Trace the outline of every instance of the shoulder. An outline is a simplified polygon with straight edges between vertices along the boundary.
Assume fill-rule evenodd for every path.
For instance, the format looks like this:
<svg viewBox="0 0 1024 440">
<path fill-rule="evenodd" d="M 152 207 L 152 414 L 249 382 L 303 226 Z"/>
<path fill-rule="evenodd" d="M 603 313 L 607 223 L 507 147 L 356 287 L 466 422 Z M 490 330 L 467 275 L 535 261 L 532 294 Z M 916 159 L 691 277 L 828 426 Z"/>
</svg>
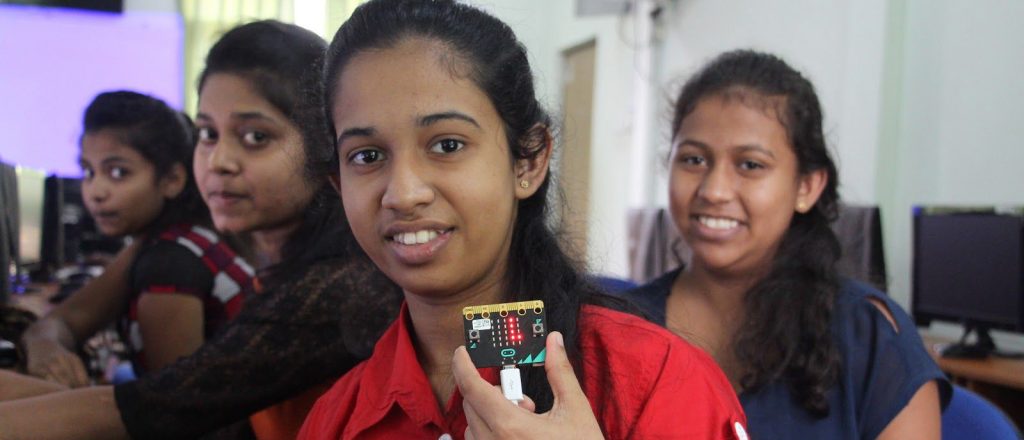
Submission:
<svg viewBox="0 0 1024 440">
<path fill-rule="evenodd" d="M 666 299 L 670 295 L 672 287 L 681 269 L 677 269 L 664 274 L 648 283 L 621 293 L 618 295 L 630 301 L 644 311 L 653 322 L 660 324 L 665 323 L 665 317 Z"/>
<path fill-rule="evenodd" d="M 358 401 L 361 379 L 365 370 L 366 362 L 362 362 L 336 381 L 332 387 L 318 399 L 307 416 L 298 438 L 309 439 L 316 438 L 331 439 L 340 438 L 343 430 L 350 422 Z"/>
<path fill-rule="evenodd" d="M 745 418 L 735 393 L 724 374 L 708 354 L 663 328 L 635 316 L 595 306 L 585 306 L 581 314 L 579 339 L 583 363 L 583 386 L 599 418 L 611 437 L 633 437 L 638 438 L 687 435 L 705 436 L 710 432 L 722 432 L 737 423 L 745 426 Z"/>
<path fill-rule="evenodd" d="M 866 332 L 877 337 L 892 337 L 904 331 L 916 332 L 916 327 L 913 321 L 903 308 L 884 293 L 872 286 L 859 281 L 843 278 L 836 300 L 834 312 L 836 330 L 842 333 L 853 332 L 862 334 Z"/>
<path fill-rule="evenodd" d="M 323 258 L 306 267 L 301 275 L 278 290 L 286 294 L 291 291 L 293 295 L 300 295 L 306 300 L 315 300 L 320 303 L 319 307 L 345 306 L 345 310 L 363 314 L 372 313 L 391 317 L 396 316 L 402 299 L 401 289 L 383 274 L 367 257 L 360 255 Z M 331 312 L 341 312 L 339 309 Z"/>
<path fill-rule="evenodd" d="M 207 249 L 221 241 L 220 237 L 216 232 L 200 226 L 184 224 L 170 226 L 149 239 L 136 258 L 136 262 L 148 262 L 167 263 L 163 260 L 169 259 L 200 262 L 205 254 Z"/>
<path fill-rule="evenodd" d="M 865 415 L 871 432 L 879 432 L 903 407 L 920 387 L 931 380 L 937 382 L 943 407 L 948 401 L 951 391 L 948 381 L 927 351 L 914 322 L 899 304 L 873 287 L 859 281 L 844 280 L 836 301 L 834 316 L 834 334 L 843 357 L 843 381 L 857 401 L 870 402 L 870 414 Z"/>
<path fill-rule="evenodd" d="M 728 384 L 714 360 L 707 353 L 667 330 L 636 316 L 597 306 L 584 306 L 581 314 L 579 343 L 585 359 L 601 359 L 610 371 L 641 371 L 652 374 L 631 378 L 632 386 L 642 382 L 652 385 L 660 381 L 697 380 L 702 381 L 709 378 L 717 384 Z M 671 379 L 653 372 L 671 371 Z"/>
<path fill-rule="evenodd" d="M 632 289 L 625 291 L 622 295 L 632 299 L 639 299 L 651 297 L 666 297 L 671 291 L 672 285 L 682 269 L 681 268 L 666 273 L 647 283 Z"/>
<path fill-rule="evenodd" d="M 207 248 L 222 241 L 222 237 L 218 233 L 211 229 L 199 225 L 187 224 L 176 224 L 166 228 L 153 237 L 154 242 L 163 242 L 176 243 L 190 250 L 197 255 L 202 255 Z"/>
<path fill-rule="evenodd" d="M 178 240 L 158 238 L 145 244 L 140 250 L 131 267 L 131 283 L 134 289 L 144 289 L 153 284 L 168 285 L 188 285 L 193 287 L 205 289 L 207 284 L 212 282 L 213 270 L 203 262 L 201 250 L 196 247 L 186 240 Z"/>
</svg>

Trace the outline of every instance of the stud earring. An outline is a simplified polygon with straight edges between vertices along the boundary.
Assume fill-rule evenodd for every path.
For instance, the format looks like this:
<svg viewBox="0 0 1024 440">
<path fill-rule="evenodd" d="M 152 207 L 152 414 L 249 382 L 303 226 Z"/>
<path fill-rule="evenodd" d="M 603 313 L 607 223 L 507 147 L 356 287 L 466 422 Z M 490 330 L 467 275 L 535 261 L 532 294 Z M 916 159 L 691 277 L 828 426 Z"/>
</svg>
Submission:
<svg viewBox="0 0 1024 440">
<path fill-rule="evenodd" d="M 807 207 L 805 203 L 803 202 L 799 202 L 797 206 L 797 210 L 801 212 L 802 212 L 806 211 Z"/>
<path fill-rule="evenodd" d="M 520 187 L 523 189 L 528 189 L 530 186 L 530 182 L 527 180 L 522 180 L 520 183 Z"/>
</svg>

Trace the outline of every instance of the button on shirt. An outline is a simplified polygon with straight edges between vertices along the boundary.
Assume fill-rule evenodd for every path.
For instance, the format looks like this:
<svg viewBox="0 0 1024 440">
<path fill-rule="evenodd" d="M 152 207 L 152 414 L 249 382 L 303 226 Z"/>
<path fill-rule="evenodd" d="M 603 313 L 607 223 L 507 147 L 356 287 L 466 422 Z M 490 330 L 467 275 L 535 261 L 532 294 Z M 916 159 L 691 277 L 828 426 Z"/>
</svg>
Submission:
<svg viewBox="0 0 1024 440">
<path fill-rule="evenodd" d="M 744 427 L 747 421 L 728 381 L 709 356 L 665 330 L 634 316 L 595 306 L 584 306 L 580 313 L 579 344 L 582 376 L 581 384 L 607 439 L 737 439 L 736 423 Z M 418 362 L 412 340 L 410 319 L 407 308 L 403 305 L 400 317 L 378 342 L 372 357 L 345 375 L 314 406 L 299 435 L 300 439 L 463 439 L 467 424 L 462 405 L 462 398 L 457 389 L 442 413 L 426 376 Z M 479 370 L 482 377 L 493 385 L 498 383 L 498 370 L 489 368 Z"/>
</svg>

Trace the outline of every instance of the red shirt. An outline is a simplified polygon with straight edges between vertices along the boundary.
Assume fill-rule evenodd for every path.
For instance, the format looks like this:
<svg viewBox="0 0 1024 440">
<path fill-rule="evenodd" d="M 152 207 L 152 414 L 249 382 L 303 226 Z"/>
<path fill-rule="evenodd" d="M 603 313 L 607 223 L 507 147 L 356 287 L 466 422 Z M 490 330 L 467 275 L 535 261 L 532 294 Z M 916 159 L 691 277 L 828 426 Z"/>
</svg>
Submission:
<svg viewBox="0 0 1024 440">
<path fill-rule="evenodd" d="M 607 439 L 691 438 L 718 439 L 746 438 L 736 436 L 736 431 L 745 429 L 746 420 L 735 394 L 725 376 L 708 355 L 662 328 L 634 316 L 595 306 L 584 306 L 580 315 L 579 341 L 583 368 L 581 384 Z M 314 405 L 299 434 L 300 439 L 437 439 L 446 433 L 454 439 L 462 439 L 467 425 L 462 405 L 462 398 L 457 389 L 442 414 L 426 376 L 418 362 L 411 337 L 411 320 L 404 304 L 400 316 L 379 341 L 372 356 L 345 375 Z M 497 369 L 480 369 L 481 376 L 493 384 L 498 384 Z"/>
</svg>

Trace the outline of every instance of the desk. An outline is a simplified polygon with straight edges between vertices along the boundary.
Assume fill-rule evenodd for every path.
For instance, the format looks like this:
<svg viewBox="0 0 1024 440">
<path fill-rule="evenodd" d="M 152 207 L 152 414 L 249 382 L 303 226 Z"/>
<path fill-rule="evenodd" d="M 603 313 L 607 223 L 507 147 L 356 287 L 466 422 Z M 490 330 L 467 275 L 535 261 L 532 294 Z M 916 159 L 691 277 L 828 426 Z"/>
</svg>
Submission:
<svg viewBox="0 0 1024 440">
<path fill-rule="evenodd" d="M 984 359 L 950 359 L 941 357 L 935 345 L 942 345 L 954 342 L 947 339 L 921 334 L 930 355 L 935 359 L 942 371 L 949 375 L 952 382 L 978 393 L 999 406 L 1020 427 L 1024 426 L 1024 360 L 992 357 Z"/>
<path fill-rule="evenodd" d="M 9 305 L 21 309 L 29 311 L 38 317 L 43 316 L 54 307 L 48 300 L 58 292 L 60 288 L 59 283 L 53 282 L 49 283 L 33 283 L 29 285 L 29 291 L 22 294 L 13 294 L 9 297 Z"/>
</svg>

